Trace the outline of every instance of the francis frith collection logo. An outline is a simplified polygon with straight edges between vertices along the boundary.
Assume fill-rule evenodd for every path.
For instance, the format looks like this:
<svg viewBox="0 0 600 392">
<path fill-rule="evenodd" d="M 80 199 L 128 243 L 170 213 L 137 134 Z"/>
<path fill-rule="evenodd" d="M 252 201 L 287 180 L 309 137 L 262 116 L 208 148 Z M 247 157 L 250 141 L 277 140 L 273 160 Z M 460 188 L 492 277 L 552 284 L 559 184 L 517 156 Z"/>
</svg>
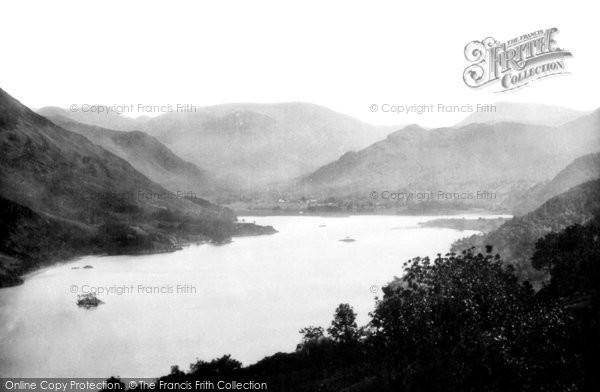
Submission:
<svg viewBox="0 0 600 392">
<path fill-rule="evenodd" d="M 472 88 L 479 88 L 495 83 L 499 83 L 501 87 L 498 92 L 514 90 L 528 85 L 533 81 L 552 76 L 566 73 L 565 68 L 565 58 L 572 56 L 571 52 L 561 48 L 557 45 L 555 37 L 559 30 L 554 27 L 544 30 L 540 30 L 517 37 L 504 42 L 500 42 L 490 37 L 484 39 L 480 41 L 472 41 L 465 46 L 464 53 L 465 57 L 470 64 L 464 71 L 463 78 L 466 85 Z"/>
</svg>

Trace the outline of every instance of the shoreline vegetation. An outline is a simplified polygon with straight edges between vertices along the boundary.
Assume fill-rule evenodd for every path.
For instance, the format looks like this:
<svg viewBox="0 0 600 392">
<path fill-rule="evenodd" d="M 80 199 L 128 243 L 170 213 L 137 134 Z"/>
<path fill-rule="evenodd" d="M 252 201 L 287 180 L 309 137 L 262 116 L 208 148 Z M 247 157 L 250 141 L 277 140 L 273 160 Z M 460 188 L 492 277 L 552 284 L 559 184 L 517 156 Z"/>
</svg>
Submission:
<svg viewBox="0 0 600 392">
<path fill-rule="evenodd" d="M 183 234 L 168 236 L 161 235 L 155 236 L 150 241 L 144 240 L 144 232 L 135 229 L 137 236 L 132 235 L 133 226 L 120 225 L 118 229 L 125 231 L 126 242 L 111 242 L 111 246 L 102 246 L 99 240 L 94 246 L 90 241 L 77 245 L 73 243 L 69 244 L 62 243 L 57 246 L 43 247 L 35 247 L 44 251 L 36 254 L 28 254 L 24 259 L 20 260 L 16 257 L 0 254 L 0 289 L 22 285 L 26 276 L 47 267 L 71 262 L 80 258 L 87 256 L 145 255 L 176 252 L 191 244 L 206 244 L 223 245 L 231 242 L 232 238 L 248 236 L 268 235 L 277 233 L 276 229 L 271 226 L 261 226 L 253 223 L 239 222 L 234 222 L 231 235 L 218 238 L 211 238 L 204 235 L 197 235 Z M 118 228 L 113 228 L 111 232 L 116 233 Z"/>
</svg>

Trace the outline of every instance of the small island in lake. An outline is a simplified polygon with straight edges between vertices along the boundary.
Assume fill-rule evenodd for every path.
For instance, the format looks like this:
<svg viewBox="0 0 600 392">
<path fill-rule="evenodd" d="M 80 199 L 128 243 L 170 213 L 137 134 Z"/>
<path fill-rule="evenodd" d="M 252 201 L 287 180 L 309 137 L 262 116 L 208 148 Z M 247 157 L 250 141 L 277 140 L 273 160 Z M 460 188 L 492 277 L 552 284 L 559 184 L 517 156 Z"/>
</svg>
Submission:
<svg viewBox="0 0 600 392">
<path fill-rule="evenodd" d="M 94 307 L 96 307 L 99 305 L 105 303 L 99 299 L 92 293 L 87 293 L 85 294 L 78 295 L 78 299 L 76 303 L 79 307 L 83 307 L 87 309 Z"/>
</svg>

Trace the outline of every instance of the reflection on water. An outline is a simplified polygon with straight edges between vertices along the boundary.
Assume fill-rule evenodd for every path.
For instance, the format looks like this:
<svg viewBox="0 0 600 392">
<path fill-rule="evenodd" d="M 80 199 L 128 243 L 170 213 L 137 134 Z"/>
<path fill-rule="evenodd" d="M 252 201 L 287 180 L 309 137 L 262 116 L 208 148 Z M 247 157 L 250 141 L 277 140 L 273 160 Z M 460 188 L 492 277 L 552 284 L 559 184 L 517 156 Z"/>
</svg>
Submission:
<svg viewBox="0 0 600 392">
<path fill-rule="evenodd" d="M 178 364 L 184 370 L 197 358 L 208 360 L 227 353 L 247 365 L 277 351 L 293 351 L 299 340 L 298 330 L 309 325 L 327 326 L 337 305 L 345 301 L 355 307 L 361 323 L 366 322 L 379 288 L 401 272 L 401 264 L 411 257 L 445 252 L 453 240 L 474 233 L 447 229 L 417 227 L 426 217 L 377 216 L 329 217 L 300 217 L 279 216 L 244 219 L 274 226 L 280 232 L 270 236 L 236 238 L 233 243 L 222 246 L 202 245 L 188 247 L 176 253 L 136 256 L 87 257 L 77 261 L 44 269 L 31 275 L 22 286 L 0 290 L 0 376 L 5 377 L 152 377 L 167 374 L 171 365 Z M 105 303 L 92 310 L 75 306 L 78 293 L 96 289 Z M 356 241 L 339 241 L 348 238 Z"/>
</svg>

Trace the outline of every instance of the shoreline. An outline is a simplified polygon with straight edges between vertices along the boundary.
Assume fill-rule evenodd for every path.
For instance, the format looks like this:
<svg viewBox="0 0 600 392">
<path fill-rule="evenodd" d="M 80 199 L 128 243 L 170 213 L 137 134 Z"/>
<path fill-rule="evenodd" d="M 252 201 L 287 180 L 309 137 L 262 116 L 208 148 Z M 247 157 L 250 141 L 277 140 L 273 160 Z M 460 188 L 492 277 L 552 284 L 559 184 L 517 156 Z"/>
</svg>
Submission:
<svg viewBox="0 0 600 392">
<path fill-rule="evenodd" d="M 218 241 L 210 239 L 194 240 L 190 239 L 184 240 L 178 240 L 177 243 L 171 246 L 154 249 L 142 249 L 135 251 L 123 249 L 121 252 L 107 252 L 74 254 L 63 259 L 49 261 L 38 268 L 33 268 L 21 274 L 17 274 L 11 275 L 7 274 L 5 280 L 2 280 L 3 275 L 0 275 L 0 290 L 23 285 L 27 279 L 42 272 L 46 269 L 75 262 L 86 257 L 119 256 L 135 256 L 152 255 L 166 253 L 173 253 L 182 250 L 186 247 L 193 245 L 197 245 L 212 244 L 216 246 L 226 245 L 233 242 L 232 239 L 238 237 L 248 237 L 274 234 L 278 231 L 271 226 L 264 226 L 243 222 L 236 222 L 236 231 L 226 241 Z"/>
<path fill-rule="evenodd" d="M 320 212 L 304 211 L 292 211 L 270 210 L 233 210 L 238 218 L 253 217 L 284 216 L 305 216 L 316 217 L 339 218 L 345 218 L 353 216 L 379 216 L 420 217 L 436 217 L 442 219 L 447 217 L 449 218 L 466 215 L 476 215 L 484 219 L 491 219 L 502 218 L 509 219 L 514 216 L 510 214 L 485 210 L 444 211 L 440 213 L 416 213 L 412 214 L 406 213 L 396 213 L 390 210 L 386 210 L 378 212 L 371 211 L 365 212 L 342 213 L 319 211 Z M 464 218 L 467 219 L 478 219 L 476 218 Z"/>
</svg>

